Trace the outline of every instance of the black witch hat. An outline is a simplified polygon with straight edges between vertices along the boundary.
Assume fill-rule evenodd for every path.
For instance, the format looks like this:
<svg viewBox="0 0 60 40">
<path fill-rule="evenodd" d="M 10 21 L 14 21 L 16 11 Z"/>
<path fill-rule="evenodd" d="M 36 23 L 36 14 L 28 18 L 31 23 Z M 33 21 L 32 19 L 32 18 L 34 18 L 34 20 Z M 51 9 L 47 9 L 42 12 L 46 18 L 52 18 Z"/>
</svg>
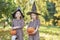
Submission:
<svg viewBox="0 0 60 40">
<path fill-rule="evenodd" d="M 31 12 L 28 12 L 27 15 L 29 15 L 33 13 L 37 15 L 41 15 L 38 13 L 37 12 L 36 6 L 34 1 Z"/>
<path fill-rule="evenodd" d="M 18 10 L 21 14 L 24 19 L 24 16 L 22 12 L 21 13 L 21 9 L 19 5 L 18 7 L 14 13 L 12 15 L 14 19 L 15 17 L 15 15 Z"/>
</svg>

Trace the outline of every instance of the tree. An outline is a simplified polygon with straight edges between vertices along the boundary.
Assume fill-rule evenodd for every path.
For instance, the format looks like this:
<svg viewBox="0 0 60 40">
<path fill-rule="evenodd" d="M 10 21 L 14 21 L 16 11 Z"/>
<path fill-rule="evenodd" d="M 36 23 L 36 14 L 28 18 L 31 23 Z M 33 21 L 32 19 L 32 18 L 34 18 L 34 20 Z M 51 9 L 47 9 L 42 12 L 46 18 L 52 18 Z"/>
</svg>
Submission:
<svg viewBox="0 0 60 40">
<path fill-rule="evenodd" d="M 47 9 L 49 14 L 53 19 L 53 17 L 56 12 L 56 10 L 55 3 L 47 1 L 46 0 Z"/>
<path fill-rule="evenodd" d="M 12 17 L 11 17 L 12 13 L 16 9 L 15 3 L 14 2 L 12 3 L 13 0 L 8 0 L 6 1 L 6 0 L 0 0 L 0 19 L 1 21 L 0 22 L 3 22 L 3 24 L 5 24 L 5 22 L 8 22 L 8 23 L 10 22 L 9 20 L 11 20 Z M 6 18 L 4 19 L 4 18 Z M 2 18 L 3 18 L 3 19 Z M 2 19 L 2 20 L 1 19 Z"/>
<path fill-rule="evenodd" d="M 47 1 L 46 0 L 46 4 L 49 15 L 50 19 L 54 19 L 53 24 L 54 25 L 56 25 L 54 13 L 55 15 L 56 11 L 55 3 Z"/>
</svg>

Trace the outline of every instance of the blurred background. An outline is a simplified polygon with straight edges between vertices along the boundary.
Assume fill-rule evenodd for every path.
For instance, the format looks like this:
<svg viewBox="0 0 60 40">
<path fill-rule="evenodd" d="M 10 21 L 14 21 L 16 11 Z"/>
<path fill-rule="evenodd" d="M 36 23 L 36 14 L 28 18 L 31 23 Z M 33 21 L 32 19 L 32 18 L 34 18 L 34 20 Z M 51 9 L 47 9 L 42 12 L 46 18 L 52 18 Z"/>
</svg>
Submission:
<svg viewBox="0 0 60 40">
<path fill-rule="evenodd" d="M 40 40 L 60 40 L 60 0 L 4 0 L 0 0 L 0 40 L 11 40 L 10 29 L 11 31 L 11 26 L 12 22 L 11 24 L 12 19 L 12 15 L 14 12 L 14 10 L 15 12 L 18 6 L 22 7 L 21 8 L 21 10 L 25 16 L 25 18 L 24 19 L 26 24 L 25 25 L 24 29 L 23 30 L 25 31 L 24 34 L 24 40 L 29 40 L 27 39 L 26 28 L 26 27 L 28 23 L 30 20 L 30 17 L 26 15 L 27 13 L 27 12 L 31 11 L 33 3 L 35 1 L 37 9 L 37 12 L 41 14 L 39 17 L 41 25 L 40 23 L 39 33 L 40 31 Z M 29 20 L 29 21 L 28 21 L 28 20 Z"/>
</svg>

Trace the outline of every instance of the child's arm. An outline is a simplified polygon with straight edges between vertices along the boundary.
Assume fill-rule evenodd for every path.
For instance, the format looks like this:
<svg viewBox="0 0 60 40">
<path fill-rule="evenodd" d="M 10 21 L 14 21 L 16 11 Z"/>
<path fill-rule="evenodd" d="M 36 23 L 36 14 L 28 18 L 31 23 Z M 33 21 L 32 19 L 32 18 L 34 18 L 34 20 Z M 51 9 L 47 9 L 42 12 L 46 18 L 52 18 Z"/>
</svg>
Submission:
<svg viewBox="0 0 60 40">
<path fill-rule="evenodd" d="M 38 28 L 39 27 L 36 27 L 35 32 L 37 32 Z"/>
<path fill-rule="evenodd" d="M 14 18 L 12 21 L 12 29 L 17 29 L 19 27 L 16 26 L 15 28 L 14 23 Z"/>
<path fill-rule="evenodd" d="M 37 32 L 40 25 L 40 21 L 39 19 L 36 23 L 36 28 L 34 32 L 32 33 L 36 33 Z"/>
<path fill-rule="evenodd" d="M 34 34 L 37 32 L 38 28 L 37 26 L 35 30 L 33 33 Z"/>
<path fill-rule="evenodd" d="M 17 25 L 16 27 L 12 27 L 12 29 L 18 29 L 19 27 Z"/>
<path fill-rule="evenodd" d="M 21 26 L 16 26 L 11 28 L 14 29 L 16 29 L 23 28 L 25 23 L 23 22 L 25 21 L 22 21 Z"/>
<path fill-rule="evenodd" d="M 25 24 L 24 20 L 22 20 L 21 27 L 22 28 L 23 28 Z"/>
</svg>

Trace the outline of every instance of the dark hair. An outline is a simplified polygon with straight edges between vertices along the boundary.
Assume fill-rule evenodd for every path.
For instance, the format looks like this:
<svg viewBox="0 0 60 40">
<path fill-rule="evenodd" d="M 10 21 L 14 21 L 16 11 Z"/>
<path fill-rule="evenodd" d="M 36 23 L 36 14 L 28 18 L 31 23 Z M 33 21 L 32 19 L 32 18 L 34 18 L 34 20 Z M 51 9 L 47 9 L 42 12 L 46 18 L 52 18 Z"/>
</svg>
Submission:
<svg viewBox="0 0 60 40">
<path fill-rule="evenodd" d="M 19 10 L 16 10 L 18 11 L 15 11 L 12 15 L 13 18 L 17 18 L 15 16 L 16 12 L 20 11 L 19 12 L 21 13 L 21 18 L 25 18 L 24 17 L 23 13 Z"/>
</svg>

